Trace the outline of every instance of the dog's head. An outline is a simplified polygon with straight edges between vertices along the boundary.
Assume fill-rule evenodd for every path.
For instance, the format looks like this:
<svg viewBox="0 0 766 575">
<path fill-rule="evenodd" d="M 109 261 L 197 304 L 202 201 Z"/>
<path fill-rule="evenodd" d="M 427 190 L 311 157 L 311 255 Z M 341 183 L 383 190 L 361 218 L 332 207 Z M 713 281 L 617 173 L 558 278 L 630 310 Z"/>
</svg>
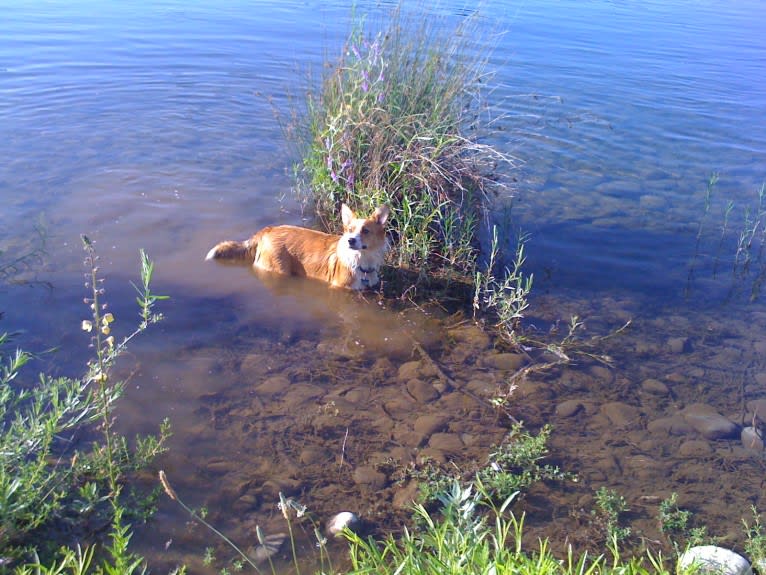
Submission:
<svg viewBox="0 0 766 575">
<path fill-rule="evenodd" d="M 381 252 L 385 250 L 386 245 L 385 224 L 390 212 L 388 207 L 384 205 L 379 206 L 369 218 L 358 218 L 347 205 L 342 204 L 342 219 L 344 231 L 341 241 L 343 245 L 353 250 L 358 250 L 362 253 L 369 252 Z"/>
</svg>

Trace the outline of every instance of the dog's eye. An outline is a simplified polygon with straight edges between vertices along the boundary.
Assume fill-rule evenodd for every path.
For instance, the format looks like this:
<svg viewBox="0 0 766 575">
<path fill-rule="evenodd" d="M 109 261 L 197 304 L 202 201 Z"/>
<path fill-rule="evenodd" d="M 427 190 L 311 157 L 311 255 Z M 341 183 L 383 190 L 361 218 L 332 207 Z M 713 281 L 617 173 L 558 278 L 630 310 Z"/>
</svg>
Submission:
<svg viewBox="0 0 766 575">
<path fill-rule="evenodd" d="M 369 233 L 369 232 L 368 228 L 364 227 L 363 227 L 361 231 L 363 235 L 365 235 Z"/>
</svg>

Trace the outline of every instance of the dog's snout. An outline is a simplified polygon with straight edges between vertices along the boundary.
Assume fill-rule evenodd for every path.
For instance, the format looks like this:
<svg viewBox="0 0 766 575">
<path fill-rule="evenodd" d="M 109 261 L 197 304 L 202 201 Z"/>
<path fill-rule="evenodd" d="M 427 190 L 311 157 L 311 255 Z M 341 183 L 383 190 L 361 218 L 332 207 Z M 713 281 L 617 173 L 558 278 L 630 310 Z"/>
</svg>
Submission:
<svg viewBox="0 0 766 575">
<path fill-rule="evenodd" d="M 349 245 L 352 249 L 353 248 L 357 247 L 357 238 L 355 237 L 349 237 L 348 240 Z"/>
</svg>

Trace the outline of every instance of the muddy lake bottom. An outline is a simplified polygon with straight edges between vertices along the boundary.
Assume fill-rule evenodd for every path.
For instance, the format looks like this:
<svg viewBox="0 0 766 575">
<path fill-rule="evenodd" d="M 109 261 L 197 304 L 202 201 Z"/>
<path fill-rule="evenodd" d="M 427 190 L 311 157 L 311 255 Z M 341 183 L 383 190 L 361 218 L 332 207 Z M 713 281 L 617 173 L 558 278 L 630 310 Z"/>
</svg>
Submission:
<svg viewBox="0 0 766 575">
<path fill-rule="evenodd" d="M 339 511 L 352 511 L 362 517 L 366 531 L 379 536 L 400 531 L 413 518 L 409 506 L 417 491 L 416 474 L 428 460 L 456 474 L 468 474 L 483 464 L 517 419 L 535 435 L 544 424 L 553 425 L 547 461 L 575 475 L 577 479 L 537 484 L 520 498 L 513 510 L 526 513 L 525 534 L 529 550 L 537 548 L 537 538 L 549 538 L 554 552 L 562 554 L 570 542 L 577 549 L 603 551 L 604 528 L 594 519 L 595 491 L 603 485 L 624 496 L 629 508 L 620 521 L 633 529 L 629 545 L 671 550 L 657 520 L 660 501 L 677 492 L 679 507 L 693 511 L 693 526 L 704 525 L 721 544 L 741 550 L 744 542 L 741 518 L 751 518 L 750 505 L 763 509 L 764 451 L 743 445 L 738 434 L 712 439 L 685 422 L 690 410 L 701 408 L 740 426 L 750 424 L 755 410 L 763 409 L 766 368 L 761 361 L 766 313 L 754 309 L 730 323 L 700 312 L 646 318 L 638 316 L 632 302 L 613 299 L 558 301 L 543 295 L 535 300 L 535 323 L 548 326 L 538 341 L 559 342 L 567 332 L 548 333 L 550 326 L 576 312 L 586 322 L 574 345 L 565 348 L 571 362 L 551 364 L 556 357 L 537 344 L 512 350 L 466 316 L 421 308 L 400 309 L 374 297 L 351 301 L 337 319 L 319 324 L 304 320 L 248 324 L 233 316 L 220 318 L 211 339 L 193 342 L 170 357 L 141 353 L 143 379 L 159 377 L 169 363 L 186 365 L 186 381 L 204 376 L 208 387 L 187 400 L 187 414 L 175 427 L 171 450 L 160 462 L 178 493 L 194 509 L 206 508 L 209 521 L 245 549 L 256 545 L 256 525 L 266 533 L 286 533 L 287 526 L 277 506 L 280 492 L 308 507 L 308 515 L 294 524 L 300 559 L 313 566 L 318 559 L 314 530 Z M 195 572 L 215 569 L 201 565 L 204 549 L 214 547 L 221 568 L 234 553 L 167 499 L 161 501 L 159 515 L 136 533 L 138 549 L 159 569 L 185 563 Z M 274 560 L 289 566 L 289 544 Z M 493 398 L 508 395 L 504 411 L 493 406 Z M 331 542 L 340 564 L 344 546 Z"/>
</svg>

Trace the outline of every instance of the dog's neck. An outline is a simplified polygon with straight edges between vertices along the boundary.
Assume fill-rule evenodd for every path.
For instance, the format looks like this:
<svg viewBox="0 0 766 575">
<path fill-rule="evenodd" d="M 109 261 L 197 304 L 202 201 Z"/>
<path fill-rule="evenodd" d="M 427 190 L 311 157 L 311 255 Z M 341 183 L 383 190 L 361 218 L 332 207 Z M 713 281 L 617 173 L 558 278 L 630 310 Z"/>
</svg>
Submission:
<svg viewBox="0 0 766 575">
<path fill-rule="evenodd" d="M 353 278 L 353 282 L 352 289 L 360 289 L 373 286 L 379 282 L 378 271 L 384 260 L 385 254 L 385 250 L 379 250 L 371 251 L 366 249 L 360 250 L 353 250 L 342 242 L 339 242 L 337 249 L 337 255 L 340 263 L 348 269 Z"/>
</svg>

